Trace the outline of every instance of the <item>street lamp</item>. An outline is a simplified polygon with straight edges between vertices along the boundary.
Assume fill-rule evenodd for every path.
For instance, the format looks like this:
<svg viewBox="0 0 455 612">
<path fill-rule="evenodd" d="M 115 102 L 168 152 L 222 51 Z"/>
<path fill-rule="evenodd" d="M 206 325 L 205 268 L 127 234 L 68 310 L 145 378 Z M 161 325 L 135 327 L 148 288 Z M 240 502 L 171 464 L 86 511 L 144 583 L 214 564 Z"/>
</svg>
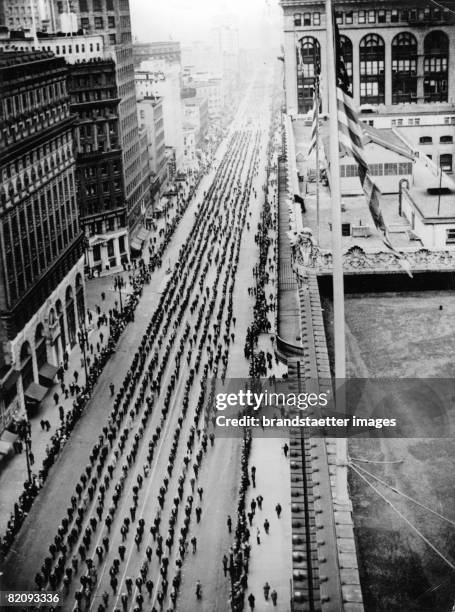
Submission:
<svg viewBox="0 0 455 612">
<path fill-rule="evenodd" d="M 19 438 L 23 441 L 25 448 L 28 482 L 31 483 L 32 479 L 31 466 L 33 462 L 31 459 L 31 427 L 28 418 L 24 418 L 21 422 L 19 428 Z"/>
<path fill-rule="evenodd" d="M 87 387 L 88 383 L 87 361 L 86 356 L 86 344 L 88 347 L 88 333 L 85 328 L 85 321 L 84 324 L 83 330 L 81 333 L 81 339 L 79 343 L 81 349 L 83 353 L 84 368 L 85 374 L 85 387 Z"/>
<path fill-rule="evenodd" d="M 123 313 L 122 296 L 121 290 L 125 283 L 123 277 L 119 276 L 116 276 L 114 280 L 114 289 L 118 289 L 120 302 L 121 313 Z"/>
</svg>

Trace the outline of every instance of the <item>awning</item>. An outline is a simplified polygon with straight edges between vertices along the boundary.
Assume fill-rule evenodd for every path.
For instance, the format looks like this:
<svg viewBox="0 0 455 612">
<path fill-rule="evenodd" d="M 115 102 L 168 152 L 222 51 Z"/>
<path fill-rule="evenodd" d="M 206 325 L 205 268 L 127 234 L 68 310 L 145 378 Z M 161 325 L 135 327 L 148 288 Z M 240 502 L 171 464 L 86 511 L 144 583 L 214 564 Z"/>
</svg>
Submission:
<svg viewBox="0 0 455 612">
<path fill-rule="evenodd" d="M 6 377 L 3 381 L 2 385 L 5 390 L 8 391 L 15 385 L 21 373 L 17 370 L 11 369 Z"/>
<path fill-rule="evenodd" d="M 58 368 L 55 366 L 46 362 L 41 367 L 39 370 L 40 383 L 42 378 L 46 381 L 41 384 L 52 384 L 56 375 Z"/>
<path fill-rule="evenodd" d="M 132 240 L 130 244 L 131 249 L 138 251 L 141 251 L 142 247 L 142 242 L 141 242 L 136 238 Z"/>
<path fill-rule="evenodd" d="M 41 403 L 48 391 L 47 388 L 32 381 L 28 387 L 25 392 L 25 399 L 31 401 Z"/>
<path fill-rule="evenodd" d="M 10 432 L 5 429 L 1 436 L 0 441 L 0 455 L 7 455 L 13 450 L 13 446 L 14 442 L 18 439 L 18 435 Z"/>
</svg>

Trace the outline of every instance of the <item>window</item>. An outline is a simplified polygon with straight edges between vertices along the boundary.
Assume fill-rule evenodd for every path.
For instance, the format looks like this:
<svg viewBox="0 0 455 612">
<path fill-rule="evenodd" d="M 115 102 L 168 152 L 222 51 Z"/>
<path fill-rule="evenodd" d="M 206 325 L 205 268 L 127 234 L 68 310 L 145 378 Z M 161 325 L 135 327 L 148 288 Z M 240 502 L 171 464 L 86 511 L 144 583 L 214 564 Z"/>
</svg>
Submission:
<svg viewBox="0 0 455 612">
<path fill-rule="evenodd" d="M 79 11 L 82 12 L 88 12 L 88 4 L 87 0 L 79 0 Z"/>
<path fill-rule="evenodd" d="M 397 164 L 395 163 L 385 163 L 384 166 L 384 175 L 386 176 L 397 175 Z"/>
<path fill-rule="evenodd" d="M 296 49 L 297 55 L 297 82 L 298 112 L 303 115 L 313 108 L 313 95 L 316 67 L 320 60 L 320 44 L 315 38 L 307 36 L 300 39 L 298 48 Z"/>
<path fill-rule="evenodd" d="M 386 11 L 384 10 L 379 10 L 378 13 L 378 23 L 386 23 Z"/>
<path fill-rule="evenodd" d="M 93 0 L 93 10 L 96 12 L 101 12 L 103 11 L 102 0 Z"/>
<path fill-rule="evenodd" d="M 406 9 L 400 11 L 400 20 L 403 21 L 408 21 L 408 10 Z M 391 17 L 391 21 L 393 20 Z M 393 14 L 393 11 L 392 12 Z M 398 22 L 398 19 L 397 20 Z"/>
<path fill-rule="evenodd" d="M 320 24 L 320 13 L 318 12 L 314 12 L 313 15 L 313 25 L 315 26 L 319 26 Z"/>
<path fill-rule="evenodd" d="M 337 12 L 335 13 L 336 23 L 339 25 L 343 24 L 343 13 L 341 12 Z"/>
<path fill-rule="evenodd" d="M 116 34 L 109 34 L 109 42 L 111 45 L 115 45 L 116 43 Z"/>
<path fill-rule="evenodd" d="M 358 14 L 358 23 L 361 24 L 365 24 L 366 22 L 365 12 L 364 10 L 360 10 Z"/>
<path fill-rule="evenodd" d="M 378 163 L 376 164 L 370 164 L 369 167 L 371 175 L 376 176 L 382 176 L 383 174 L 383 165 L 382 163 Z"/>
<path fill-rule="evenodd" d="M 448 101 L 448 72 L 449 50 L 449 43 L 447 35 L 441 31 L 433 31 L 426 36 L 424 42 L 424 102 L 444 102 Z"/>
<path fill-rule="evenodd" d="M 115 28 L 115 17 L 113 16 L 108 16 L 108 27 L 111 28 Z"/>
<path fill-rule="evenodd" d="M 302 25 L 301 13 L 295 13 L 294 16 L 294 26 L 299 27 Z"/>
<path fill-rule="evenodd" d="M 441 154 L 440 157 L 440 168 L 445 172 L 451 173 L 452 171 L 452 154 Z"/>
<path fill-rule="evenodd" d="M 385 86 L 384 67 L 385 59 L 384 42 L 382 38 L 375 34 L 367 34 L 360 42 L 360 103 L 379 104 L 384 103 L 385 99 Z"/>
<path fill-rule="evenodd" d="M 432 144 L 432 137 L 430 136 L 421 136 L 419 139 L 419 143 L 422 144 Z"/>
<path fill-rule="evenodd" d="M 409 32 L 402 32 L 396 35 L 392 41 L 392 104 L 396 104 L 417 101 L 417 40 L 414 35 Z"/>
<path fill-rule="evenodd" d="M 399 174 L 403 174 L 410 175 L 412 174 L 412 162 L 404 162 L 398 164 L 398 170 Z"/>
<path fill-rule="evenodd" d="M 351 224 L 349 223 L 342 223 L 342 236 L 346 236 L 346 237 L 351 235 Z"/>
<path fill-rule="evenodd" d="M 374 10 L 369 10 L 368 13 L 368 23 L 375 23 L 376 19 L 376 11 Z"/>
<path fill-rule="evenodd" d="M 95 29 L 103 29 L 103 18 L 101 17 L 95 17 Z"/>
<path fill-rule="evenodd" d="M 453 137 L 450 135 L 444 135 L 440 137 L 440 143 L 443 144 L 448 144 L 453 143 Z"/>
<path fill-rule="evenodd" d="M 114 1 L 112 0 L 106 0 L 106 10 L 109 11 L 113 11 L 114 9 Z"/>
<path fill-rule="evenodd" d="M 81 28 L 84 30 L 88 30 L 90 27 L 90 23 L 89 18 L 83 17 L 81 19 Z"/>
<path fill-rule="evenodd" d="M 446 244 L 451 244 L 455 243 L 455 228 L 451 228 L 446 230 Z"/>
<path fill-rule="evenodd" d="M 345 22 L 348 26 L 349 25 L 353 23 L 353 12 L 351 11 L 349 11 L 345 13 Z"/>
<path fill-rule="evenodd" d="M 309 13 L 304 13 L 303 20 L 303 25 L 307 27 L 311 26 L 311 14 Z"/>
<path fill-rule="evenodd" d="M 390 21 L 393 23 L 397 23 L 399 21 L 399 17 L 398 10 L 395 9 L 391 11 Z M 403 21 L 403 16 L 402 19 Z M 404 20 L 406 20 L 405 18 Z"/>
</svg>

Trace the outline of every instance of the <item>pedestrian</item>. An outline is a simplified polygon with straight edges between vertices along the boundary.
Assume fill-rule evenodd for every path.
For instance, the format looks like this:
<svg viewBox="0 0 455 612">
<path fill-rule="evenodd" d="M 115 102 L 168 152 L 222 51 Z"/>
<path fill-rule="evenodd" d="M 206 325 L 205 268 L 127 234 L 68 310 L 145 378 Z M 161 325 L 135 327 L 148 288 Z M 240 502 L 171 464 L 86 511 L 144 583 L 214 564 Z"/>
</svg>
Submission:
<svg viewBox="0 0 455 612">
<path fill-rule="evenodd" d="M 257 533 L 256 535 L 257 543 L 259 546 L 261 542 L 260 541 L 260 531 L 258 527 L 257 529 Z"/>
<path fill-rule="evenodd" d="M 277 503 L 275 507 L 276 513 L 277 513 L 277 517 L 280 518 L 280 513 L 281 515 L 282 508 L 280 504 L 281 503 Z"/>
<path fill-rule="evenodd" d="M 110 388 L 110 393 L 112 397 L 114 395 L 115 387 L 113 383 L 111 382 L 109 386 Z"/>
<path fill-rule="evenodd" d="M 58 405 L 59 399 L 59 395 L 56 391 L 53 396 L 54 401 L 56 406 Z"/>
<path fill-rule="evenodd" d="M 262 510 L 262 507 L 263 497 L 264 496 L 260 495 L 256 498 L 259 510 Z"/>
<path fill-rule="evenodd" d="M 197 547 L 197 539 L 194 535 L 191 539 L 192 549 L 193 555 L 196 551 Z"/>
<path fill-rule="evenodd" d="M 284 455 L 287 459 L 289 448 L 289 447 L 287 443 L 286 442 L 283 446 L 283 449 Z"/>
<path fill-rule="evenodd" d="M 230 515 L 229 514 L 227 518 L 227 522 L 228 532 L 231 533 L 232 531 L 232 520 Z"/>
<path fill-rule="evenodd" d="M 266 601 L 268 601 L 270 589 L 270 586 L 268 582 L 266 582 L 263 588 L 264 593 L 264 597 Z"/>
<path fill-rule="evenodd" d="M 275 589 L 273 590 L 272 590 L 271 594 L 270 594 L 273 605 L 274 606 L 278 605 L 277 604 L 277 593 Z"/>
<path fill-rule="evenodd" d="M 267 518 L 266 518 L 264 522 L 264 529 L 267 535 L 269 534 L 270 523 L 269 522 Z"/>
<path fill-rule="evenodd" d="M 223 567 L 224 575 L 226 578 L 228 567 L 228 558 L 226 554 L 224 554 L 222 559 L 222 563 Z"/>
<path fill-rule="evenodd" d="M 251 610 L 254 610 L 255 606 L 255 598 L 253 594 L 251 592 L 250 595 L 248 597 L 248 602 Z"/>
</svg>

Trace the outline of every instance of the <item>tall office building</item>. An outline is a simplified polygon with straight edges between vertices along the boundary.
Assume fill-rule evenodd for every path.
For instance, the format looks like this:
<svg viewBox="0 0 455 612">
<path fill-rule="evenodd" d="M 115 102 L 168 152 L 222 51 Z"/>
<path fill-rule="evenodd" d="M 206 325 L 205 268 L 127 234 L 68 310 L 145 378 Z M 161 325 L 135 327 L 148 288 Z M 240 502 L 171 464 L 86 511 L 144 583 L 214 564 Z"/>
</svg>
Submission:
<svg viewBox="0 0 455 612">
<path fill-rule="evenodd" d="M 52 11 L 52 0 L 0 0 L 0 24 L 6 25 L 9 29 L 14 30 L 29 29 L 33 32 L 36 30 L 46 30 L 52 27 L 53 22 Z"/>
<path fill-rule="evenodd" d="M 334 4 L 346 68 L 351 79 L 353 96 L 365 122 L 377 128 L 400 128 L 410 142 L 440 163 L 444 170 L 451 172 L 453 165 L 455 126 L 455 13 L 441 4 L 427 0 L 418 3 L 408 0 L 401 0 L 397 3 L 389 0 L 351 2 L 346 0 L 336 0 Z M 321 80 L 322 112 L 327 112 L 327 68 L 325 2 L 312 0 L 281 0 L 284 17 L 286 106 L 291 115 L 308 113 L 312 109 L 315 63 L 319 54 L 322 73 Z"/>
<path fill-rule="evenodd" d="M 77 16 L 78 25 L 87 34 L 99 34 L 103 36 L 105 51 L 109 50 L 115 63 L 116 79 L 120 101 L 118 106 L 119 120 L 119 132 L 123 163 L 123 179 L 125 187 L 127 216 L 127 223 L 130 235 L 134 233 L 141 216 L 141 212 L 149 194 L 149 184 L 144 180 L 141 165 L 141 150 L 137 114 L 136 92 L 135 86 L 129 0 L 54 0 L 54 13 L 59 16 L 62 24 L 69 8 L 70 12 Z"/>
<path fill-rule="evenodd" d="M 83 237 L 79 227 L 76 193 L 73 136 L 74 118 L 71 114 L 66 82 L 68 70 L 63 58 L 57 58 L 50 52 L 5 51 L 0 55 L 0 116 L 2 135 L 0 142 L 0 242 L 2 246 L 0 258 L 0 429 L 6 427 L 14 414 L 20 412 L 27 404 L 41 402 L 67 347 L 75 343 L 77 330 L 84 316 Z"/>
<path fill-rule="evenodd" d="M 142 61 L 158 59 L 163 59 L 170 63 L 174 63 L 181 64 L 181 46 L 179 41 L 154 41 L 146 43 L 140 42 L 135 42 L 133 46 L 134 63 L 136 68 L 139 67 Z"/>
</svg>

